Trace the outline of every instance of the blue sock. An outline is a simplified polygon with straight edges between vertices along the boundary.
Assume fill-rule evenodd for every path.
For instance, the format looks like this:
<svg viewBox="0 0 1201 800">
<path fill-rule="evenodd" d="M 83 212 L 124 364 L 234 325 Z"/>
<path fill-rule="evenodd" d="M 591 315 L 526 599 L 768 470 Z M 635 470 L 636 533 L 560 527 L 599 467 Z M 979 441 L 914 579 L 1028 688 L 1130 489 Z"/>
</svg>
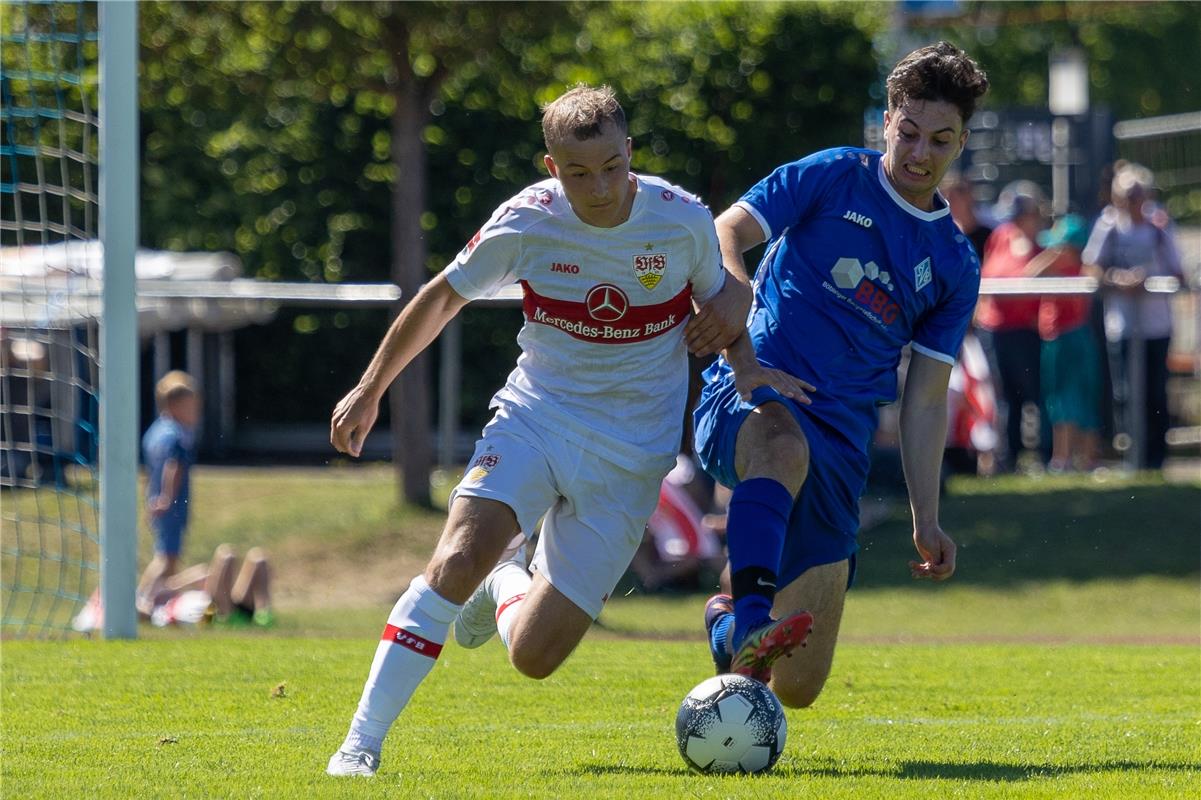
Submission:
<svg viewBox="0 0 1201 800">
<path fill-rule="evenodd" d="M 727 670 L 730 659 L 729 644 L 729 630 L 734 621 L 734 615 L 726 613 L 720 616 L 713 625 L 710 634 L 710 646 L 716 662 L 719 656 L 723 656 L 722 662 Z"/>
<path fill-rule="evenodd" d="M 776 584 L 789 518 L 794 500 L 792 494 L 780 482 L 767 478 L 753 478 L 742 482 L 734 488 L 728 509 L 727 534 L 732 588 L 735 610 L 735 649 L 748 632 L 760 626 L 769 619 L 777 588 Z"/>
</svg>

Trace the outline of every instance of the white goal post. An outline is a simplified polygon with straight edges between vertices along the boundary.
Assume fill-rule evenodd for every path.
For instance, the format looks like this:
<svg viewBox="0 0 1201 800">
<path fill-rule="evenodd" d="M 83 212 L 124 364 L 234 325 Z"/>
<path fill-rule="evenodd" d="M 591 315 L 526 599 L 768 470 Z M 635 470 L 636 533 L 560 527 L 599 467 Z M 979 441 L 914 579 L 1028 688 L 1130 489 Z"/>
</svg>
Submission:
<svg viewBox="0 0 1201 800">
<path fill-rule="evenodd" d="M 103 246 L 103 297 L 100 327 L 100 417 L 99 421 L 101 596 L 104 610 L 104 638 L 134 638 L 138 634 L 135 601 L 137 567 L 138 384 L 139 358 L 136 301 L 135 256 L 138 244 L 139 138 L 137 87 L 138 46 L 137 3 L 118 0 L 100 1 L 100 204 L 100 233 Z"/>
</svg>

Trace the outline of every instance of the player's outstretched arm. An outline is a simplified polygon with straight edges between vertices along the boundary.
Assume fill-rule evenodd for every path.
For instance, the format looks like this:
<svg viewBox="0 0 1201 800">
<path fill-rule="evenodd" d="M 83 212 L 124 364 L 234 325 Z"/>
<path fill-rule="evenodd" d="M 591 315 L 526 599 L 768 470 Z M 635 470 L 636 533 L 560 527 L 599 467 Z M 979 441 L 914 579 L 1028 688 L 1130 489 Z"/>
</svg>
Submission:
<svg viewBox="0 0 1201 800">
<path fill-rule="evenodd" d="M 711 355 L 731 346 L 745 328 L 746 320 L 752 298 L 748 273 L 743 253 L 764 241 L 764 233 L 757 220 L 740 207 L 734 206 L 722 213 L 715 221 L 719 246 L 727 279 L 721 292 L 698 310 L 685 329 L 686 342 L 690 352 L 699 357 Z"/>
<path fill-rule="evenodd" d="M 811 404 L 808 393 L 815 391 L 815 386 L 784 371 L 765 367 L 758 360 L 749 335 L 744 329 L 741 336 L 723 352 L 734 373 L 735 387 L 742 399 L 749 400 L 754 390 L 762 386 L 770 386 L 783 395 L 803 404 Z"/>
<path fill-rule="evenodd" d="M 330 442 L 338 451 L 359 457 L 365 439 L 376 421 L 379 403 L 386 389 L 412 359 L 425 349 L 468 301 L 453 290 L 442 273 L 423 287 L 404 308 L 390 327 L 357 385 L 338 403 L 332 414 Z"/>
<path fill-rule="evenodd" d="M 912 577 L 922 579 L 945 580 L 953 574 L 956 561 L 956 546 L 939 524 L 939 497 L 941 464 L 946 440 L 947 414 L 946 398 L 951 366 L 939 360 L 914 352 L 909 365 L 902 402 L 900 420 L 900 448 L 914 522 L 914 544 L 922 561 L 909 561 Z"/>
</svg>

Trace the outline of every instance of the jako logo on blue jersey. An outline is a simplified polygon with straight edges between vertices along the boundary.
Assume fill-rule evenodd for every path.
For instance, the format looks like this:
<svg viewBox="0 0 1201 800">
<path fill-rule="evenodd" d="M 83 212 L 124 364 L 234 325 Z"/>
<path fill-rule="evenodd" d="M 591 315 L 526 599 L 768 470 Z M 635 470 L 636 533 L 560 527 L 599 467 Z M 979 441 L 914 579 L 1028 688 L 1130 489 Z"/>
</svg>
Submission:
<svg viewBox="0 0 1201 800">
<path fill-rule="evenodd" d="M 885 325 L 891 324 L 899 313 L 899 307 L 885 290 L 878 287 L 873 281 L 879 281 L 890 291 L 896 290 L 887 271 L 882 271 L 873 260 L 864 265 L 854 258 L 844 257 L 837 260 L 831 271 L 835 286 L 842 289 L 855 291 L 851 298 L 856 304 L 877 315 Z"/>
<path fill-rule="evenodd" d="M 873 222 L 871 218 L 863 214 L 858 213 L 854 211 L 847 210 L 843 217 L 844 220 L 851 221 L 865 228 L 869 228 L 872 227 Z"/>
</svg>

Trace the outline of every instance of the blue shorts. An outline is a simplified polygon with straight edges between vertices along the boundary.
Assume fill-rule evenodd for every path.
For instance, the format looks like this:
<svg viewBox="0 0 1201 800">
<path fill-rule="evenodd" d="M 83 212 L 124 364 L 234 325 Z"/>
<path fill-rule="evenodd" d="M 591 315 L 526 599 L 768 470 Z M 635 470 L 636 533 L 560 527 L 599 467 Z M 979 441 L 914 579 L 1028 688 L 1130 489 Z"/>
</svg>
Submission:
<svg viewBox="0 0 1201 800">
<path fill-rule="evenodd" d="M 791 514 L 779 574 L 781 586 L 790 583 L 811 567 L 849 560 L 848 588 L 853 581 L 858 547 L 857 532 L 859 523 L 858 500 L 865 486 L 871 459 L 831 428 L 806 411 L 805 407 L 781 395 L 770 387 L 761 387 L 754 392 L 750 401 L 743 401 L 735 389 L 732 375 L 727 371 L 703 388 L 694 413 L 695 446 L 703 468 L 717 481 L 731 489 L 739 483 L 735 468 L 735 448 L 738 432 L 747 415 L 755 408 L 769 402 L 779 402 L 789 409 L 807 440 L 810 453 L 808 474 Z"/>
<path fill-rule="evenodd" d="M 153 521 L 152 526 L 155 536 L 155 547 L 156 553 L 173 557 L 177 557 L 181 553 L 183 535 L 186 527 L 186 518 L 176 514 L 167 513 Z"/>
</svg>

